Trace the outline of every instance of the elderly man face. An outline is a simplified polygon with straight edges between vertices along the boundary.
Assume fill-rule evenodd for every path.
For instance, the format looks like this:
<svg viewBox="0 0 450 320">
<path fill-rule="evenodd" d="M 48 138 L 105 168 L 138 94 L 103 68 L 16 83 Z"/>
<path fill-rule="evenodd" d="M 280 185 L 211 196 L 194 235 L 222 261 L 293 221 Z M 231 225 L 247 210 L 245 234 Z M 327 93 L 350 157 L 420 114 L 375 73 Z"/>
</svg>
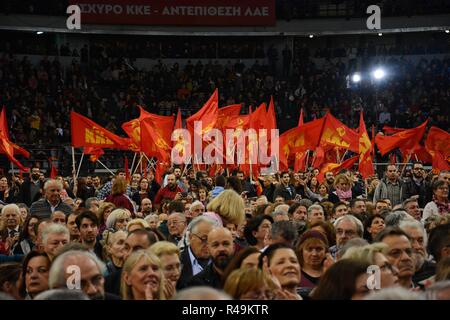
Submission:
<svg viewBox="0 0 450 320">
<path fill-rule="evenodd" d="M 53 223 L 58 223 L 64 225 L 66 224 L 66 215 L 61 211 L 56 211 L 51 215 L 51 219 Z"/>
<path fill-rule="evenodd" d="M 20 221 L 20 211 L 18 211 L 14 208 L 13 207 L 9 207 L 4 209 L 3 210 L 2 216 L 5 226 L 10 229 L 14 229 L 19 225 Z"/>
<path fill-rule="evenodd" d="M 357 226 L 354 222 L 350 220 L 344 219 L 339 222 L 336 226 L 336 244 L 340 247 L 341 247 L 349 240 L 358 237 Z"/>
<path fill-rule="evenodd" d="M 413 250 L 411 244 L 409 240 L 406 236 L 402 235 L 390 235 L 383 238 L 382 242 L 388 245 L 388 251 L 386 256 L 391 264 L 398 268 L 398 275 L 400 284 L 404 286 L 410 287 L 412 277 L 415 271 L 415 262 L 413 258 Z"/>
<path fill-rule="evenodd" d="M 49 182 L 46 187 L 45 192 L 45 197 L 52 205 L 56 205 L 60 200 L 60 194 L 62 190 L 62 187 L 60 183 L 53 181 L 55 182 Z"/>
<path fill-rule="evenodd" d="M 194 204 L 196 205 L 191 205 L 190 210 L 189 208 L 192 218 L 194 218 L 202 214 L 205 210 L 205 208 L 203 204 Z"/>
<path fill-rule="evenodd" d="M 407 202 L 404 208 L 408 214 L 409 214 L 415 219 L 420 221 L 421 219 L 421 213 L 419 205 L 417 201 L 410 201 L 408 202 Z"/>
<path fill-rule="evenodd" d="M 57 254 L 59 249 L 65 245 L 70 242 L 70 235 L 65 233 L 51 233 L 49 234 L 48 234 L 43 244 L 43 247 L 44 251 L 48 256 L 50 260 L 53 260 L 56 255 Z"/>
<path fill-rule="evenodd" d="M 214 228 L 211 224 L 207 222 L 202 221 L 197 224 L 189 234 L 190 247 L 192 251 L 196 257 L 202 259 L 206 259 L 210 257 L 207 244 L 208 242 L 208 233 Z"/>
<path fill-rule="evenodd" d="M 182 214 L 178 213 L 171 213 L 173 214 L 169 215 L 167 224 L 169 231 L 170 235 L 175 236 L 182 236 L 186 227 L 186 220 L 184 216 Z"/>
</svg>

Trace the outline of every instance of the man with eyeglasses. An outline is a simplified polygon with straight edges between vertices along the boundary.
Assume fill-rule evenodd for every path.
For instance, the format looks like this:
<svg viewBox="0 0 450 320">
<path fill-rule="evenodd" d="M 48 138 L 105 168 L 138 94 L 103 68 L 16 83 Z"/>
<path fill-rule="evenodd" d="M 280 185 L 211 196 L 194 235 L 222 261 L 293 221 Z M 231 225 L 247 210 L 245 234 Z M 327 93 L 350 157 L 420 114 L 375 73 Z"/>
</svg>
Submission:
<svg viewBox="0 0 450 320">
<path fill-rule="evenodd" d="M 336 259 L 337 252 L 350 240 L 356 238 L 362 238 L 364 229 L 361 221 L 352 215 L 344 215 L 339 218 L 334 222 L 334 226 L 336 233 L 336 245 L 332 246 L 329 250 L 331 255 Z"/>
<path fill-rule="evenodd" d="M 430 197 L 431 193 L 430 185 L 425 179 L 425 173 L 423 165 L 421 162 L 414 162 L 412 170 L 412 177 L 407 180 L 403 186 L 403 201 L 414 196 L 418 196 L 418 202 L 420 207 L 423 208 L 427 202 L 431 201 Z"/>
<path fill-rule="evenodd" d="M 416 284 L 412 281 L 415 271 L 415 262 L 413 254 L 413 250 L 409 236 L 401 229 L 389 227 L 379 233 L 375 238 L 375 242 L 381 242 L 387 244 L 388 248 L 386 252 L 386 256 L 389 262 L 390 263 L 397 268 L 398 272 L 399 285 L 400 285 L 408 289 L 416 287 Z"/>
<path fill-rule="evenodd" d="M 194 276 L 204 270 L 211 261 L 207 243 L 209 232 L 216 226 L 216 222 L 210 218 L 205 216 L 200 216 L 193 219 L 187 229 L 187 233 L 189 241 L 189 245 L 184 248 L 180 255 L 180 259 L 182 267 L 181 275 L 177 285 L 178 290 L 186 287 L 189 280 Z"/>
</svg>

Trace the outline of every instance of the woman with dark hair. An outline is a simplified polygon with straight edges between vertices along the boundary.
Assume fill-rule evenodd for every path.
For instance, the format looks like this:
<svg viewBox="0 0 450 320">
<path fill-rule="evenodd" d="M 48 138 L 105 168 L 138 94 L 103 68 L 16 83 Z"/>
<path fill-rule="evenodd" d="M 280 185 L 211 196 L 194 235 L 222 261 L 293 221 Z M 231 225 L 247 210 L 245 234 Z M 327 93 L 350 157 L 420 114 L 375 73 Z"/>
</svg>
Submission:
<svg viewBox="0 0 450 320">
<path fill-rule="evenodd" d="M 310 225 L 309 231 L 310 230 L 316 230 L 321 232 L 326 236 L 328 243 L 329 247 L 334 246 L 335 244 L 336 234 L 333 226 L 330 222 L 324 221 L 317 221 Z"/>
<path fill-rule="evenodd" d="M 271 226 L 274 221 L 272 217 L 267 215 L 260 215 L 248 221 L 244 229 L 244 235 L 246 240 L 249 245 L 253 246 L 259 250 L 262 250 L 266 245 L 265 240 L 266 236 L 271 232 Z"/>
<path fill-rule="evenodd" d="M 139 183 L 138 191 L 135 192 L 132 196 L 132 200 L 137 204 L 141 204 L 141 201 L 146 198 L 150 199 L 153 202 L 155 195 L 149 186 L 149 182 L 147 178 L 142 178 Z"/>
<path fill-rule="evenodd" d="M 13 254 L 18 255 L 22 254 L 25 255 L 31 251 L 35 249 L 37 237 L 36 227 L 40 219 L 35 215 L 31 215 L 33 216 L 28 217 L 24 224 L 17 244 L 13 250 Z"/>
<path fill-rule="evenodd" d="M 367 280 L 369 276 L 367 271 L 370 264 L 348 259 L 343 259 L 332 265 L 322 276 L 318 285 L 313 292 L 311 296 L 313 300 L 356 300 L 363 299 L 370 291 L 367 285 Z"/>
<path fill-rule="evenodd" d="M 1 201 L 5 203 L 13 203 L 14 201 L 14 192 L 10 190 L 9 184 L 8 180 L 6 176 L 0 176 L 0 201 Z"/>
<path fill-rule="evenodd" d="M 223 278 L 223 282 L 225 282 L 227 278 L 234 270 L 242 268 L 258 268 L 258 259 L 261 252 L 257 248 L 253 247 L 249 247 L 240 250 L 233 258 L 229 263 L 227 267 L 224 272 Z"/>
<path fill-rule="evenodd" d="M 378 233 L 385 229 L 385 223 L 384 218 L 382 215 L 378 214 L 372 214 L 367 217 L 367 218 L 364 223 L 364 239 L 365 239 L 370 243 L 372 243 Z"/>
<path fill-rule="evenodd" d="M 449 186 L 446 181 L 442 180 L 436 180 L 432 185 L 433 199 L 431 202 L 427 203 L 423 210 L 422 221 L 423 223 L 429 217 L 433 215 L 444 216 L 450 213 L 450 203 L 448 198 L 449 192 Z"/>
<path fill-rule="evenodd" d="M 25 258 L 22 265 L 22 288 L 21 286 L 22 294 L 26 300 L 32 299 L 40 293 L 49 289 L 48 281 L 49 277 L 50 261 L 46 253 L 40 253 L 35 251 L 31 251 Z"/>
<path fill-rule="evenodd" d="M 0 264 L 0 291 L 7 294 L 16 300 L 21 300 L 22 298 L 20 294 L 21 274 L 21 264 L 14 262 L 8 263 Z"/>
</svg>

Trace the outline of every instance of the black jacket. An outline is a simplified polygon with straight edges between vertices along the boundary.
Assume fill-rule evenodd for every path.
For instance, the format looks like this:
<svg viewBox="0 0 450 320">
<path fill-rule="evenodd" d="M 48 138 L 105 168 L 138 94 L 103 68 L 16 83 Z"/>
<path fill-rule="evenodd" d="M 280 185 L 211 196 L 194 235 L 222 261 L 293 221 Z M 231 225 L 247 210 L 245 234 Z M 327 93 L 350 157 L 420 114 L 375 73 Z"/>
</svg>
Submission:
<svg viewBox="0 0 450 320">
<path fill-rule="evenodd" d="M 20 203 L 25 203 L 30 208 L 32 203 L 38 200 L 42 197 L 42 195 L 39 191 L 32 200 L 31 197 L 31 193 L 30 195 L 31 189 L 31 182 L 30 178 L 25 179 L 25 180 L 20 187 L 19 192 L 17 198 L 17 202 Z M 43 190 L 43 186 L 44 184 L 41 180 L 39 183 L 39 187 Z"/>
<path fill-rule="evenodd" d="M 186 249 L 182 251 L 180 255 L 180 261 L 182 269 L 181 270 L 181 274 L 179 279 L 177 283 L 177 288 L 178 290 L 182 289 L 186 287 L 189 280 L 193 277 L 193 273 L 192 266 L 189 255 L 188 248 L 184 248 Z"/>
<path fill-rule="evenodd" d="M 104 287 L 105 289 L 105 293 L 109 293 L 118 296 L 120 296 L 120 286 L 121 282 L 122 268 L 121 268 L 110 274 L 105 277 L 105 283 Z"/>
<path fill-rule="evenodd" d="M 432 200 L 431 194 L 432 194 L 431 188 L 430 184 L 426 181 L 424 180 L 423 179 L 419 186 L 416 183 L 412 178 L 409 178 L 403 185 L 403 192 L 402 196 L 403 200 L 405 200 L 412 197 L 413 196 L 417 195 L 419 196 L 418 201 L 420 207 L 423 208 L 426 204 Z"/>
<path fill-rule="evenodd" d="M 218 289 L 222 289 L 222 281 L 221 277 L 215 270 L 213 266 L 213 263 L 210 263 L 204 270 L 193 277 L 191 279 L 188 283 L 187 285 L 188 287 L 199 286 L 207 286 L 212 287 Z"/>
<path fill-rule="evenodd" d="M 274 192 L 273 199 L 274 201 L 276 198 L 276 197 L 281 196 L 286 200 L 284 201 L 290 200 L 294 200 L 297 194 L 294 186 L 290 184 L 289 186 L 291 190 L 291 193 L 288 191 L 284 185 L 281 184 L 277 186 Z"/>
<path fill-rule="evenodd" d="M 262 195 L 266 196 L 269 202 L 273 202 L 274 200 L 273 196 L 276 188 L 275 185 L 271 183 L 268 187 L 263 187 Z M 264 186 L 262 182 L 261 181 L 261 185 Z"/>
</svg>

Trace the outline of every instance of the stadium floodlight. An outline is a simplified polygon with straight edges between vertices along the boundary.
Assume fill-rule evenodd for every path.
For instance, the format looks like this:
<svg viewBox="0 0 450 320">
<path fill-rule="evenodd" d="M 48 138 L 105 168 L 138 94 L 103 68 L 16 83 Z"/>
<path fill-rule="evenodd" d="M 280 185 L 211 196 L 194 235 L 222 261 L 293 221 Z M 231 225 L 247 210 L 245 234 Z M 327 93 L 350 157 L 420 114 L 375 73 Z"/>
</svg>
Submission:
<svg viewBox="0 0 450 320">
<path fill-rule="evenodd" d="M 372 72 L 372 76 L 377 80 L 380 80 L 385 77 L 385 72 L 382 68 L 378 68 L 376 69 Z"/>
<path fill-rule="evenodd" d="M 309 38 L 313 38 L 314 36 L 315 35 L 311 34 L 310 33 Z"/>
<path fill-rule="evenodd" d="M 447 29 L 446 31 L 445 29 L 445 33 L 450 33 L 450 30 Z"/>
<path fill-rule="evenodd" d="M 361 81 L 361 75 L 358 73 L 354 73 L 351 78 L 352 82 L 357 83 Z"/>
<path fill-rule="evenodd" d="M 379 34 L 378 32 L 378 36 L 382 36 L 384 34 L 380 32 Z"/>
<path fill-rule="evenodd" d="M 37 31 L 36 34 L 39 35 L 43 34 L 45 32 L 41 31 Z"/>
</svg>

